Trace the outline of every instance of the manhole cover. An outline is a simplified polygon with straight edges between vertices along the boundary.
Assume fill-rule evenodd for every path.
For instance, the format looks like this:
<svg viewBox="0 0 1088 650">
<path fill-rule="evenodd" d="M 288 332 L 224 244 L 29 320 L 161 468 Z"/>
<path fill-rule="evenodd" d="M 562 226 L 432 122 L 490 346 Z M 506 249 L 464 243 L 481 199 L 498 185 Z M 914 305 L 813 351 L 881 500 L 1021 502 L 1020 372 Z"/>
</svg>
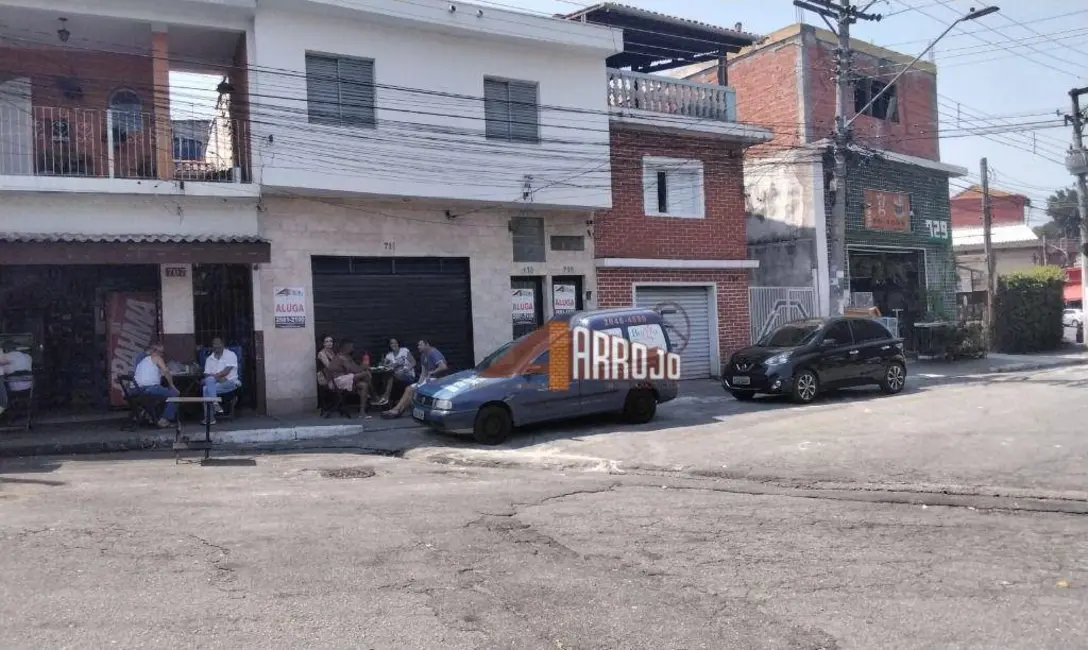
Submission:
<svg viewBox="0 0 1088 650">
<path fill-rule="evenodd" d="M 326 469 L 320 470 L 320 474 L 325 478 L 338 479 L 356 479 L 373 477 L 375 474 L 375 470 L 365 467 L 347 467 L 349 468 Z"/>
</svg>

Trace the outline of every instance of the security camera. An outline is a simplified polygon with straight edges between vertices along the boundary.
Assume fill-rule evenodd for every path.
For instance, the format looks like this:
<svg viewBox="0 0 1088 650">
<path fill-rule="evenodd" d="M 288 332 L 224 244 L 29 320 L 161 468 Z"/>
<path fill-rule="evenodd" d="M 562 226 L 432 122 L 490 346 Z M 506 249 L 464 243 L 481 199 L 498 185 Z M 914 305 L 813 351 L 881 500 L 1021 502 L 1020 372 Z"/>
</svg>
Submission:
<svg viewBox="0 0 1088 650">
<path fill-rule="evenodd" d="M 452 13 L 456 12 L 457 8 L 456 5 L 452 4 L 450 4 L 448 9 L 450 13 Z"/>
<path fill-rule="evenodd" d="M 478 18 L 482 18 L 484 14 L 483 10 L 482 9 L 478 9 L 476 14 Z"/>
</svg>

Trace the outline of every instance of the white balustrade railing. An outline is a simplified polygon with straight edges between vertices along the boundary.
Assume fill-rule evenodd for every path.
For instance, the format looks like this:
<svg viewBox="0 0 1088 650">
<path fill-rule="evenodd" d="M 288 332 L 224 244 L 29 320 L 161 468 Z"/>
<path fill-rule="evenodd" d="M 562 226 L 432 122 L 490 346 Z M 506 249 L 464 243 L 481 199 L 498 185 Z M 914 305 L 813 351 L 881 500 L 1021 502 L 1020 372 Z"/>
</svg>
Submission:
<svg viewBox="0 0 1088 650">
<path fill-rule="evenodd" d="M 26 108 L 0 103 L 0 175 L 21 175 L 145 179 L 171 176 L 180 180 L 242 182 L 247 164 L 248 130 L 243 120 L 209 119 L 209 134 L 198 160 L 175 160 L 174 139 L 169 121 L 156 119 L 152 113 L 111 110 L 37 106 Z M 173 173 L 161 175 L 157 172 L 160 161 L 169 161 Z"/>
<path fill-rule="evenodd" d="M 699 83 L 642 73 L 608 69 L 608 99 L 610 108 L 643 110 L 659 113 L 720 121 L 736 121 L 735 90 L 727 86 Z"/>
</svg>

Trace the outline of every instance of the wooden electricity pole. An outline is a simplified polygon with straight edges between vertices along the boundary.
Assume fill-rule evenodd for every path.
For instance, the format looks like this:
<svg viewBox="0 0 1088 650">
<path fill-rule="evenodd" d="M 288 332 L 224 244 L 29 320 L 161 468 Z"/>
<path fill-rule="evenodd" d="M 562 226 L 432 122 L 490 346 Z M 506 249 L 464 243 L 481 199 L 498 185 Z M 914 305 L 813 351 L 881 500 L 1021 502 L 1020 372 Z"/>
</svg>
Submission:
<svg viewBox="0 0 1088 650">
<path fill-rule="evenodd" d="M 986 325 L 988 337 L 992 337 L 992 333 L 994 322 L 994 302 L 996 294 L 997 284 L 995 274 L 995 261 L 993 253 L 991 236 L 992 224 L 991 205 L 989 189 L 988 162 L 984 156 L 980 162 L 981 187 L 982 195 L 981 203 L 982 213 L 984 254 L 986 273 L 986 290 L 987 294 L 986 305 Z"/>
</svg>

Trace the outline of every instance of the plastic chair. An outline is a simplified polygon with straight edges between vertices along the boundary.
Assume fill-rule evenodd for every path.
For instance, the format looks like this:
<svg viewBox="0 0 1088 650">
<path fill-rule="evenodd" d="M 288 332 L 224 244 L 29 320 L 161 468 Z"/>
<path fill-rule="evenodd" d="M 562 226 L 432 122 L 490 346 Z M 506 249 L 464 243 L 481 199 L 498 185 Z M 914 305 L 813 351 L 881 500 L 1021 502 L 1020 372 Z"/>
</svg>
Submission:
<svg viewBox="0 0 1088 650">
<path fill-rule="evenodd" d="M 25 415 L 25 428 L 28 433 L 32 428 L 34 397 L 34 377 L 32 371 L 18 371 L 2 376 L 6 386 L 8 400 L 8 408 L 7 413 L 16 413 L 22 411 Z M 29 382 L 30 387 L 24 390 L 21 385 Z"/>
</svg>

